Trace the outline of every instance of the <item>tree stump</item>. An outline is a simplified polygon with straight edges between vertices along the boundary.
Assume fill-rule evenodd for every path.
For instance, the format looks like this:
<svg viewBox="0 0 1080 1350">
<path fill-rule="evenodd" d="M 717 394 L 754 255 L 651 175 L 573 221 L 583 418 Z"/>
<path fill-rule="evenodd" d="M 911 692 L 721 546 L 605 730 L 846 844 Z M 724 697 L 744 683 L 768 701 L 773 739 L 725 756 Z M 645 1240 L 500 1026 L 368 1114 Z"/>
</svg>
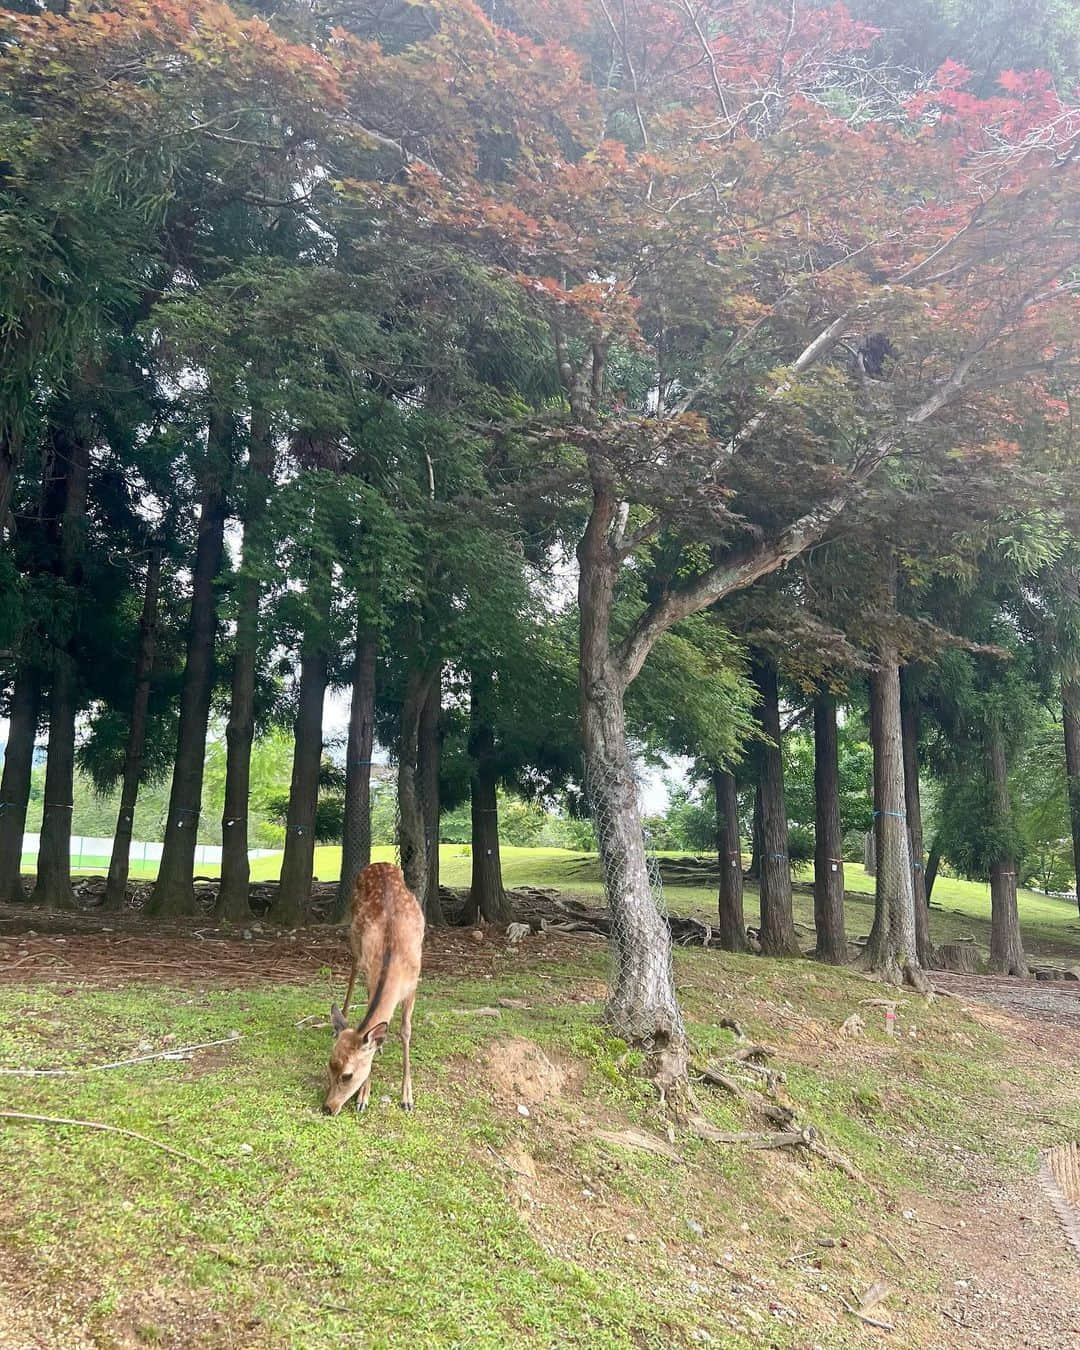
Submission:
<svg viewBox="0 0 1080 1350">
<path fill-rule="evenodd" d="M 962 973 L 973 974 L 977 972 L 978 962 L 978 953 L 973 943 L 954 942 L 944 944 L 937 950 L 944 970 Z"/>
</svg>

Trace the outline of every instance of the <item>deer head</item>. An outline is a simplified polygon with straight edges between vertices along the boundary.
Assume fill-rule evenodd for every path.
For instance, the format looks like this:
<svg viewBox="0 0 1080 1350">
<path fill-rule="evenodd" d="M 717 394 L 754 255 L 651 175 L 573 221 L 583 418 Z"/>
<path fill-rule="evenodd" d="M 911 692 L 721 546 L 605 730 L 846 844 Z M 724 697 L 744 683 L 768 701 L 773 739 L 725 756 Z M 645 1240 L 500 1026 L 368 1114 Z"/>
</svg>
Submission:
<svg viewBox="0 0 1080 1350">
<path fill-rule="evenodd" d="M 374 1057 L 388 1034 L 388 1022 L 382 1021 L 368 1027 L 361 1026 L 354 1030 L 349 1028 L 340 1010 L 334 1004 L 331 1014 L 335 1037 L 329 1065 L 329 1087 L 324 1103 L 324 1111 L 335 1117 L 351 1098 L 368 1085 Z M 366 1091 L 361 1104 L 366 1104 Z"/>
</svg>

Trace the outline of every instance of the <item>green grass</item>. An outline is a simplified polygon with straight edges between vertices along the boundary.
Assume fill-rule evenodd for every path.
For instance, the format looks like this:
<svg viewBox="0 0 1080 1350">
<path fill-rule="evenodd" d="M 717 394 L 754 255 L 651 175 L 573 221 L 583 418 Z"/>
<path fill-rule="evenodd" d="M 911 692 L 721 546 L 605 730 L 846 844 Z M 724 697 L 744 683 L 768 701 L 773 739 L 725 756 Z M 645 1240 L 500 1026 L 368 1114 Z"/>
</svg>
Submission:
<svg viewBox="0 0 1080 1350">
<path fill-rule="evenodd" d="M 25 1272 L 39 1300 L 74 1299 L 96 1344 L 343 1346 L 669 1346 L 690 1344 L 702 1326 L 724 1347 L 805 1345 L 808 1325 L 821 1346 L 861 1344 L 835 1293 L 880 1278 L 924 1289 L 934 1272 L 902 1266 L 872 1235 L 916 1193 L 932 1204 L 964 1200 L 956 1149 L 978 1153 L 1003 1172 L 1031 1168 L 1034 1147 L 1080 1125 L 1080 1082 L 1069 1090 L 1060 1071 L 983 1029 L 956 1005 L 900 996 L 901 1039 L 887 1038 L 870 1011 L 864 1040 L 838 1043 L 831 1031 L 866 998 L 866 985 L 853 972 L 680 950 L 676 970 L 697 1049 L 714 1055 L 732 1044 L 719 1016 L 737 1015 L 750 1034 L 776 1043 L 796 1108 L 872 1182 L 857 1186 L 833 1168 L 676 1137 L 683 1164 L 597 1142 L 595 1127 L 664 1129 L 636 1057 L 603 1029 L 597 997 L 607 959 L 599 945 L 584 943 L 570 965 L 493 952 L 490 975 L 425 978 L 413 1038 L 418 1111 L 407 1117 L 396 1106 L 400 1060 L 396 1036 L 377 1062 L 372 1110 L 328 1120 L 319 1110 L 328 1031 L 295 1024 L 327 1007 L 327 986 L 208 992 L 141 987 L 62 998 L 44 987 L 0 989 L 0 1062 L 5 1066 L 71 1066 L 125 1057 L 143 1044 L 198 1042 L 242 1031 L 244 1039 L 196 1058 L 63 1079 L 7 1078 L 7 1108 L 118 1123 L 206 1159 L 206 1170 L 127 1138 L 60 1127 L 0 1124 L 0 1265 Z M 532 1040 L 580 1076 L 564 1096 L 519 1116 L 513 1100 L 493 1099 L 484 1054 L 511 1034 Z M 706 1114 L 722 1128 L 746 1128 L 743 1110 L 725 1095 L 700 1093 Z M 809 1273 L 787 1258 L 821 1235 L 843 1240 Z M 904 1312 L 906 1343 L 933 1343 L 918 1325 L 920 1298 Z M 493 1017 L 469 1015 L 503 996 L 529 1003 Z M 776 1305 L 796 1310 L 795 1324 L 777 1320 Z M 522 1158 L 534 1159 L 539 1178 L 521 1174 Z"/>
</svg>

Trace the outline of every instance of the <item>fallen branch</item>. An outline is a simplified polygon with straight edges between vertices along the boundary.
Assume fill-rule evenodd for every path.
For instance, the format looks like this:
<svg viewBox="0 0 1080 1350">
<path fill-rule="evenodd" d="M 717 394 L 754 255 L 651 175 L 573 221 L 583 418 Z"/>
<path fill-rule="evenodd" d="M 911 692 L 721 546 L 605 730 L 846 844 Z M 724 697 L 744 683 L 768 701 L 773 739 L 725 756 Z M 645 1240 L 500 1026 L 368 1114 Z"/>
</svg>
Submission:
<svg viewBox="0 0 1080 1350">
<path fill-rule="evenodd" d="M 206 1048 L 235 1043 L 243 1038 L 241 1033 L 237 1032 L 225 1038 L 194 1044 L 174 1047 L 167 1050 L 101 1064 L 69 1068 L 51 1068 L 41 1069 L 19 1068 L 0 1068 L 0 1076 L 66 1076 L 110 1070 L 162 1059 L 179 1059 L 189 1053 Z"/>
<path fill-rule="evenodd" d="M 895 1329 L 894 1324 L 874 1318 L 851 1305 L 845 1299 L 841 1299 L 842 1304 L 847 1312 L 866 1324 L 885 1331 L 891 1331 Z"/>
<path fill-rule="evenodd" d="M 0 1110 L 0 1119 L 55 1125 L 72 1126 L 116 1134 L 135 1139 L 147 1143 L 161 1151 L 193 1163 L 209 1171 L 211 1165 L 204 1160 L 138 1132 L 105 1123 L 72 1118 L 66 1118 L 34 1114 L 8 1110 Z"/>
</svg>

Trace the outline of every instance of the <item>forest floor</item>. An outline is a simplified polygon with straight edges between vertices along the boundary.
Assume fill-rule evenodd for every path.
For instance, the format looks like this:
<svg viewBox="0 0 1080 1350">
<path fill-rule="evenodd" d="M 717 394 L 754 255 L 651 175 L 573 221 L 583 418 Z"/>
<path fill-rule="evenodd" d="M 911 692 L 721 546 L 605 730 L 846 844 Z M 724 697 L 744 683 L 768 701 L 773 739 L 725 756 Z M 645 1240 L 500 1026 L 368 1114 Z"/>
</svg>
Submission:
<svg viewBox="0 0 1080 1350">
<path fill-rule="evenodd" d="M 1080 1265 L 1037 1181 L 1038 1150 L 1080 1136 L 1080 985 L 934 976 L 953 996 L 927 1000 L 870 982 L 856 972 L 689 948 L 676 952 L 676 973 L 698 1064 L 725 1060 L 744 1047 L 729 1023 L 772 1050 L 765 1063 L 783 1076 L 773 1098 L 819 1132 L 829 1154 L 711 1142 L 665 1116 L 634 1055 L 600 1021 L 608 961 L 602 940 L 585 933 L 533 935 L 512 946 L 502 933 L 437 930 L 429 935 L 413 1044 L 416 1113 L 397 1109 L 401 1050 L 393 1034 L 377 1064 L 372 1111 L 328 1120 L 320 1111 L 331 997 L 340 996 L 347 967 L 340 931 L 328 926 L 283 933 L 260 921 L 238 934 L 202 921 L 153 925 L 137 914 L 72 916 L 0 909 L 0 1053 L 2 1110 L 116 1125 L 177 1149 L 84 1126 L 0 1119 L 0 1347 L 269 1346 L 816 1346 L 1053 1347 L 1080 1340 Z M 761 1072 L 730 1062 L 741 1096 L 697 1084 L 700 1112 L 720 1131 L 762 1131 Z M 1080 957 L 1066 922 L 1044 940 L 1064 959 Z M 886 1035 L 884 999 L 895 1001 L 898 1035 Z M 170 1056 L 112 1068 L 93 1067 L 155 1053 Z"/>
</svg>

